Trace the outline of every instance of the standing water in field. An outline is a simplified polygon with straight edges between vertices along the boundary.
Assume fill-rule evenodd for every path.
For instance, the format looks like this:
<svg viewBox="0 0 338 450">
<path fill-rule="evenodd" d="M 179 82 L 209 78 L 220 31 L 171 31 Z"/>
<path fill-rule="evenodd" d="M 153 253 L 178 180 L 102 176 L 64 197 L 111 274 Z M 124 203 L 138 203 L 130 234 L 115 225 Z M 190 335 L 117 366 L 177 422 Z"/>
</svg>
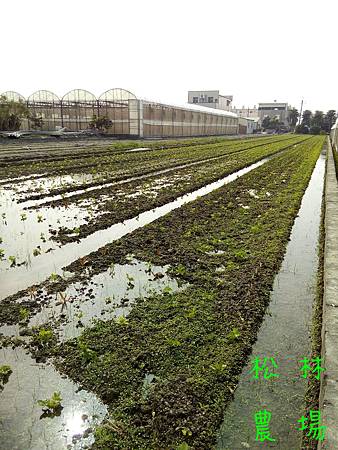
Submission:
<svg viewBox="0 0 338 450">
<path fill-rule="evenodd" d="M 49 361 L 37 361 L 30 356 L 27 349 L 21 348 L 2 347 L 1 334 L 13 338 L 23 338 L 26 343 L 30 341 L 22 324 L 0 327 L 0 365 L 8 365 L 12 371 L 7 382 L 2 385 L 0 378 L 0 420 L 1 450 L 59 450 L 63 449 L 76 450 L 84 449 L 94 442 L 94 429 L 105 417 L 107 408 L 94 394 L 80 389 L 75 383 L 55 370 Z M 69 298 L 61 306 L 57 296 L 51 298 L 38 314 L 33 316 L 27 326 L 38 326 L 43 327 L 55 320 L 56 324 L 53 330 L 63 341 L 80 334 L 84 326 L 90 327 L 94 318 L 108 319 L 128 315 L 136 298 L 165 290 L 177 290 L 179 285 L 166 274 L 167 267 L 148 265 L 130 257 L 128 264 L 111 266 L 109 270 L 94 276 L 86 284 L 76 283 L 68 288 L 63 299 Z M 59 392 L 62 398 L 61 403 L 62 409 L 56 415 L 44 414 L 39 400 L 50 399 L 54 392 Z M 49 297 L 41 290 L 41 296 Z"/>
<path fill-rule="evenodd" d="M 275 153 L 258 161 L 215 182 L 209 184 L 197 190 L 179 197 L 175 200 L 162 206 L 156 208 L 142 213 L 138 216 L 121 223 L 117 223 L 106 229 L 97 231 L 82 240 L 78 243 L 71 243 L 63 246 L 50 253 L 44 253 L 31 260 L 29 266 L 14 267 L 10 269 L 0 272 L 0 282 L 1 288 L 0 299 L 4 298 L 28 287 L 46 280 L 53 273 L 62 275 L 62 268 L 79 258 L 85 256 L 103 246 L 117 240 L 131 232 L 152 222 L 179 207 L 211 192 L 233 181 L 277 156 Z"/>
<path fill-rule="evenodd" d="M 77 450 L 86 448 L 94 442 L 93 427 L 102 421 L 108 411 L 95 395 L 79 389 L 77 385 L 67 378 L 63 377 L 49 364 L 36 363 L 22 348 L 2 348 L 0 352 L 0 364 L 10 365 L 12 372 L 1 393 L 0 412 L 0 432 L 1 438 L 0 449 L 5 450 L 55 450 L 68 449 Z M 38 401 L 51 398 L 53 392 L 60 392 L 62 398 L 61 403 L 62 408 L 54 416 L 44 412 Z"/>
<path fill-rule="evenodd" d="M 304 413 L 304 399 L 308 381 L 302 377 L 300 359 L 310 358 L 311 348 L 310 340 L 312 308 L 315 297 L 316 276 L 318 268 L 318 247 L 325 168 L 325 156 L 322 152 L 317 162 L 310 181 L 303 198 L 299 212 L 294 224 L 281 268 L 275 279 L 267 316 L 261 327 L 248 364 L 243 370 L 233 401 L 228 407 L 219 434 L 217 450 L 257 449 L 263 447 L 291 450 L 300 449 L 302 432 L 296 430 L 299 426 L 298 420 Z M 260 410 L 267 410 L 272 414 L 269 428 L 273 441 L 257 442 L 254 415 Z M 257 356 L 261 365 L 265 357 L 270 371 L 280 376 L 264 379 L 264 371 L 259 373 L 259 379 L 254 379 L 254 373 L 250 372 L 253 367 L 252 362 Z M 270 358 L 274 359 L 278 367 L 272 367 Z"/>
</svg>

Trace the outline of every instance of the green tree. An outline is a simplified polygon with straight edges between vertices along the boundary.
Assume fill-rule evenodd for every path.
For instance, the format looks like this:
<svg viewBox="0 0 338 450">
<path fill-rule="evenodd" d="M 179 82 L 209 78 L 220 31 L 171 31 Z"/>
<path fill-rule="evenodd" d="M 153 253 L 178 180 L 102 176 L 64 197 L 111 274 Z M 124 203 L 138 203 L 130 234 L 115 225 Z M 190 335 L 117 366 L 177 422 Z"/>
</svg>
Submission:
<svg viewBox="0 0 338 450">
<path fill-rule="evenodd" d="M 332 127 L 336 121 L 337 119 L 337 115 L 335 110 L 329 110 L 324 117 L 322 129 L 325 131 L 329 133 Z"/>
<path fill-rule="evenodd" d="M 9 131 L 15 131 L 19 130 L 23 119 L 29 117 L 29 113 L 27 105 L 23 101 L 16 102 L 18 101 L 9 100 L 4 96 L 0 96 L 0 130 Z"/>
<path fill-rule="evenodd" d="M 311 122 L 311 127 L 319 127 L 320 131 L 321 130 L 324 122 L 324 115 L 322 111 L 318 111 L 318 109 L 313 116 Z"/>
<path fill-rule="evenodd" d="M 35 113 L 34 115 L 30 115 L 29 118 L 30 126 L 33 130 L 37 130 L 42 129 L 44 123 L 42 117 L 38 117 Z"/>
<path fill-rule="evenodd" d="M 295 128 L 296 125 L 299 117 L 299 113 L 297 109 L 296 108 L 292 108 L 290 111 L 287 119 L 290 126 L 290 127 Z"/>
<path fill-rule="evenodd" d="M 265 116 L 262 122 L 262 128 L 265 129 L 269 129 L 270 125 L 270 118 L 269 116 Z"/>
<path fill-rule="evenodd" d="M 309 127 L 311 126 L 312 112 L 309 110 L 304 110 L 303 114 L 302 115 L 302 120 L 301 125 Z"/>
<path fill-rule="evenodd" d="M 100 131 L 106 131 L 112 126 L 112 122 L 108 117 L 104 116 L 93 116 L 93 118 L 91 122 L 90 123 L 90 127 L 98 129 Z"/>
</svg>

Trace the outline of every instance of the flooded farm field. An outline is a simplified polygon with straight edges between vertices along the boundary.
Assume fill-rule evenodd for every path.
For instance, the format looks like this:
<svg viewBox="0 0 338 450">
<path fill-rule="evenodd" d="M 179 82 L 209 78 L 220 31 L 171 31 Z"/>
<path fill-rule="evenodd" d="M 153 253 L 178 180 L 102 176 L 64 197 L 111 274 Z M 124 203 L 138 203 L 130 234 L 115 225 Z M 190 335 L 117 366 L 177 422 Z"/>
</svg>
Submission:
<svg viewBox="0 0 338 450">
<path fill-rule="evenodd" d="M 295 358 L 308 355 L 311 347 L 312 291 L 316 277 L 321 195 L 325 170 L 325 158 L 321 153 L 325 138 L 286 135 L 243 139 L 204 138 L 178 141 L 103 141 L 14 144 L 1 144 L 0 149 L 0 410 L 1 449 L 168 449 L 183 450 L 256 448 L 254 424 L 242 420 L 275 399 L 274 415 L 281 414 L 277 449 L 300 448 L 299 433 L 287 432 L 294 417 L 288 415 L 276 398 L 294 398 L 293 413 L 302 414 L 306 385 L 305 380 L 275 381 L 276 391 L 255 387 L 245 377 L 252 353 L 281 360 L 282 372 L 287 351 Z M 298 341 L 297 348 L 280 346 L 286 337 Z M 302 262 L 295 257 L 302 253 Z M 290 323 L 290 332 L 283 324 Z"/>
</svg>

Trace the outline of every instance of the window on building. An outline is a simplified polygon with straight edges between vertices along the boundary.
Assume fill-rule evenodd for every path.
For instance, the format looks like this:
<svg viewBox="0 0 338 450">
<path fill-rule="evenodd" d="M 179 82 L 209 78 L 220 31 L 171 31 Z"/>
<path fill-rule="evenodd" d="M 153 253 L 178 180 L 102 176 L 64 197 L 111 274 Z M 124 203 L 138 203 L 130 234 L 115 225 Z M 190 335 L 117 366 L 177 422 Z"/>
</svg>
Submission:
<svg viewBox="0 0 338 450">
<path fill-rule="evenodd" d="M 198 103 L 198 97 L 193 97 L 193 103 Z"/>
<path fill-rule="evenodd" d="M 214 98 L 212 97 L 208 97 L 208 103 L 213 103 L 214 102 Z"/>
</svg>

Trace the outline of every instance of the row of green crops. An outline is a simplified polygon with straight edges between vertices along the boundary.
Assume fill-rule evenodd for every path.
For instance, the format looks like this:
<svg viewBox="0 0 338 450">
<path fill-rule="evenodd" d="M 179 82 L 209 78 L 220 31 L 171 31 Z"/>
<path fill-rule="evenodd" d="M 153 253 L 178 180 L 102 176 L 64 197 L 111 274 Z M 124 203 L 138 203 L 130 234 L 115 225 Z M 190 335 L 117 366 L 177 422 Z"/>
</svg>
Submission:
<svg viewBox="0 0 338 450">
<path fill-rule="evenodd" d="M 59 369 L 88 389 L 94 391 L 109 405 L 110 416 L 106 423 L 97 429 L 95 448 L 137 449 L 141 450 L 187 448 L 199 450 L 212 448 L 226 405 L 230 401 L 242 368 L 247 358 L 266 310 L 274 277 L 280 266 L 294 219 L 324 141 L 324 137 L 314 137 L 226 186 L 175 211 L 90 255 L 87 270 L 98 271 L 114 262 L 124 263 L 129 253 L 140 259 L 161 265 L 170 264 L 172 274 L 190 284 L 183 291 L 167 292 L 136 301 L 127 319 L 120 321 L 97 321 L 91 329 L 85 329 L 80 338 L 66 342 L 57 348 L 57 362 Z M 81 271 L 77 263 L 68 268 Z"/>
<path fill-rule="evenodd" d="M 184 147 L 162 149 L 143 152 L 127 152 L 103 156 L 93 154 L 91 157 L 84 158 L 84 160 L 74 160 L 71 153 L 62 157 L 60 161 L 48 161 L 48 159 L 41 162 L 29 161 L 23 165 L 7 164 L 0 169 L 0 177 L 8 178 L 9 176 L 26 175 L 41 173 L 52 175 L 59 175 L 67 173 L 89 173 L 95 175 L 102 173 L 102 177 L 116 179 L 118 175 L 121 177 L 133 174 L 133 167 L 138 168 L 138 173 L 142 173 L 142 169 L 148 169 L 148 166 L 153 166 L 153 169 L 159 169 L 167 166 L 194 161 L 200 158 L 205 158 L 222 154 L 228 149 L 235 151 L 238 149 L 245 148 L 262 143 L 267 139 L 276 140 L 293 138 L 289 135 L 276 138 L 262 138 L 244 141 L 240 140 L 234 141 L 229 141 L 225 139 L 221 143 L 201 144 Z"/>
<path fill-rule="evenodd" d="M 12 162 L 16 161 L 20 162 L 38 160 L 42 161 L 47 158 L 50 161 L 57 161 L 69 152 L 73 152 L 73 157 L 79 158 L 83 157 L 107 155 L 132 149 L 145 147 L 151 149 L 159 149 L 168 148 L 217 143 L 217 142 L 239 140 L 235 136 L 231 138 L 217 137 L 208 137 L 176 140 L 144 141 L 137 140 L 127 141 L 129 140 L 117 141 L 107 138 L 81 141 L 42 142 L 36 142 L 23 147 L 23 143 L 14 143 L 8 144 L 2 142 L 0 146 L 0 159 L 5 159 Z M 242 138 L 242 141 L 251 139 L 251 137 L 246 139 Z M 43 156 L 40 154 L 43 150 Z"/>
<path fill-rule="evenodd" d="M 177 149 L 162 150 L 147 152 L 119 154 L 107 161 L 103 158 L 97 158 L 95 161 L 95 167 L 88 167 L 86 169 L 78 163 L 75 170 L 84 174 L 88 168 L 88 173 L 94 176 L 95 180 L 79 186 L 69 186 L 62 188 L 50 189 L 50 195 L 62 194 L 76 190 L 80 188 L 85 188 L 93 186 L 100 186 L 105 183 L 119 181 L 134 176 L 139 176 L 152 173 L 157 171 L 175 167 L 179 165 L 188 164 L 220 157 L 252 148 L 256 148 L 267 144 L 266 138 L 258 141 L 243 142 L 237 141 L 230 145 L 225 141 L 221 144 L 214 144 L 181 148 Z M 269 143 L 280 142 L 280 141 L 290 143 L 304 140 L 304 136 L 290 136 L 286 139 L 285 137 L 274 140 L 270 140 Z M 25 198 L 31 200 L 44 198 L 45 194 L 37 193 Z"/>
<path fill-rule="evenodd" d="M 113 186 L 109 188 L 81 194 L 69 200 L 60 200 L 49 203 L 53 206 L 67 204 L 68 206 L 82 200 L 88 201 L 90 198 L 91 204 L 97 202 L 97 208 L 91 213 L 86 223 L 78 227 L 74 236 L 74 229 L 61 228 L 54 238 L 59 242 L 64 243 L 78 240 L 100 229 L 107 228 L 114 224 L 136 216 L 143 212 L 165 204 L 186 193 L 191 192 L 212 182 L 216 181 L 261 159 L 296 145 L 294 140 L 288 141 L 269 143 L 252 149 L 228 154 L 220 158 L 202 164 L 176 170 L 166 175 L 163 179 L 163 187 L 158 184 L 163 178 L 159 175 L 142 180 L 136 180 L 126 184 Z"/>
</svg>

